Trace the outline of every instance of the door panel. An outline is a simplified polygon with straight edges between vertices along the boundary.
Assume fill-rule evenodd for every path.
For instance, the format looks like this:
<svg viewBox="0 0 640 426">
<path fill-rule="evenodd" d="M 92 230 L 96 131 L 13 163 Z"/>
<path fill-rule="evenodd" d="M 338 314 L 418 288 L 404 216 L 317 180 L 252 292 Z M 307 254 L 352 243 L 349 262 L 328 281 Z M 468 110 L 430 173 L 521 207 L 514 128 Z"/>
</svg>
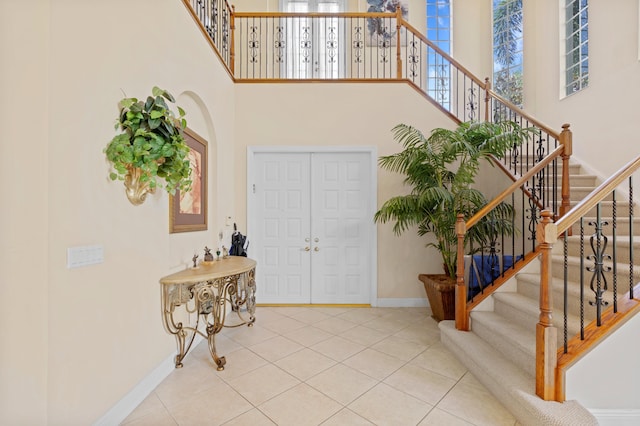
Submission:
<svg viewBox="0 0 640 426">
<path fill-rule="evenodd" d="M 311 230 L 312 242 L 311 273 L 311 299 L 313 303 L 369 303 L 370 295 L 370 261 L 369 248 L 371 243 L 370 234 L 364 231 L 364 226 L 372 220 L 370 216 L 369 196 L 370 156 L 365 153 L 314 153 L 311 164 L 313 188 L 311 195 Z"/>
<path fill-rule="evenodd" d="M 255 169 L 254 211 L 248 212 L 256 225 L 252 233 L 252 256 L 258 261 L 257 276 L 257 303 L 297 303 L 370 304 L 371 291 L 372 241 L 372 203 L 370 178 L 372 165 L 370 153 L 342 153 L 256 153 L 254 157 Z"/>
<path fill-rule="evenodd" d="M 310 159 L 307 154 L 281 154 L 277 155 L 256 155 L 256 195 L 257 199 L 256 208 L 260 222 L 256 229 L 259 234 L 255 237 L 258 244 L 256 248 L 262 256 L 259 272 L 260 284 L 259 294 L 261 303 L 308 303 L 310 295 L 309 277 L 310 259 L 310 252 L 305 250 L 305 240 L 310 232 L 308 219 L 310 206 L 309 193 L 309 165 Z"/>
</svg>

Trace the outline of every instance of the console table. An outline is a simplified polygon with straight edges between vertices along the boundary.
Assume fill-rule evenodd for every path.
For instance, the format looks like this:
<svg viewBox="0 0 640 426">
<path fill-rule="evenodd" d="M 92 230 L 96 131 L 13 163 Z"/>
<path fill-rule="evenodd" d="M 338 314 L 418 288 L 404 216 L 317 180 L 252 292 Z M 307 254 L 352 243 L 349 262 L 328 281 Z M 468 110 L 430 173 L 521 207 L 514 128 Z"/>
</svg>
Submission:
<svg viewBox="0 0 640 426">
<path fill-rule="evenodd" d="M 245 257 L 231 256 L 220 260 L 202 263 L 196 267 L 188 269 L 160 278 L 161 290 L 162 317 L 166 331 L 175 336 L 177 345 L 177 354 L 175 358 L 175 368 L 182 368 L 182 361 L 191 348 L 196 333 L 207 338 L 209 350 L 218 370 L 223 370 L 226 360 L 224 356 L 217 356 L 215 344 L 215 335 L 225 327 L 234 327 L 245 325 L 252 326 L 255 321 L 255 273 L 256 261 Z M 225 325 L 226 314 L 229 309 L 237 314 L 241 322 L 231 325 Z M 240 313 L 244 307 L 249 316 L 245 319 Z M 201 322 L 205 333 L 200 330 Z"/>
</svg>

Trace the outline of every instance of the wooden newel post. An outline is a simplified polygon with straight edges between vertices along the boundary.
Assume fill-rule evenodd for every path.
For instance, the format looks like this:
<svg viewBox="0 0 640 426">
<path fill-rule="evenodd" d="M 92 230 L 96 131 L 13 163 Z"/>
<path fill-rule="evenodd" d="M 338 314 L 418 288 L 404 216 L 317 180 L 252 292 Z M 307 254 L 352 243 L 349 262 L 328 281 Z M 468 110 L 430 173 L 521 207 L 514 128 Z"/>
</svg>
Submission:
<svg viewBox="0 0 640 426">
<path fill-rule="evenodd" d="M 561 197 L 562 197 L 560 209 L 560 217 L 564 216 L 570 209 L 570 193 L 569 170 L 569 161 L 572 154 L 572 131 L 569 129 L 570 125 L 566 123 L 562 125 L 563 130 L 560 134 L 560 143 L 563 147 L 562 160 L 562 180 Z"/>
<path fill-rule="evenodd" d="M 557 240 L 557 227 L 552 221 L 553 212 L 545 209 L 542 213 L 542 222 L 538 224 L 537 239 L 540 245 L 541 253 L 540 276 L 540 307 L 539 321 L 536 327 L 536 394 L 541 398 L 548 401 L 555 399 L 555 378 L 557 363 L 557 331 L 552 322 L 552 313 L 553 307 L 551 281 L 551 252 L 554 244 Z"/>
<path fill-rule="evenodd" d="M 401 47 L 401 38 L 402 16 L 402 12 L 399 4 L 396 8 L 396 27 L 397 41 L 396 45 L 397 67 L 397 78 L 402 79 L 402 70 Z"/>
<path fill-rule="evenodd" d="M 469 323 L 466 306 L 467 298 L 467 291 L 466 284 L 464 280 L 464 241 L 466 230 L 466 225 L 463 214 L 458 214 L 456 222 L 455 229 L 457 236 L 457 254 L 456 277 L 455 304 L 455 322 L 457 330 L 469 331 Z"/>
<path fill-rule="evenodd" d="M 490 96 L 489 92 L 491 89 L 491 83 L 489 77 L 486 77 L 485 80 L 485 122 L 489 122 L 490 104 Z"/>
</svg>

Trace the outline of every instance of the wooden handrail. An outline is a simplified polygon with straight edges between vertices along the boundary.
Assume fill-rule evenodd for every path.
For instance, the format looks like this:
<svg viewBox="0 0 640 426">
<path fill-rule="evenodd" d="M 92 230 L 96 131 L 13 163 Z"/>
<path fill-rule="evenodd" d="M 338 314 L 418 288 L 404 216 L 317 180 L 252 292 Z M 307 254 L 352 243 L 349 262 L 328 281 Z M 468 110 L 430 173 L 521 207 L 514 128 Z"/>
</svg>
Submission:
<svg viewBox="0 0 640 426">
<path fill-rule="evenodd" d="M 193 8 L 191 4 L 190 0 L 182 0 L 182 2 L 186 8 L 188 12 L 198 27 L 210 46 L 221 62 L 223 66 L 229 75 L 232 81 L 236 81 L 234 74 L 233 67 L 233 61 L 231 67 L 226 63 L 218 48 L 213 41 L 205 29 L 203 24 L 198 17 Z M 233 40 L 233 30 L 231 36 Z"/>
<path fill-rule="evenodd" d="M 505 105 L 510 109 L 518 112 L 519 116 L 520 115 L 536 127 L 542 130 L 557 139 L 560 137 L 558 133 L 531 116 L 527 114 L 519 107 L 515 105 L 492 90 L 488 89 L 489 96 L 497 100 L 501 103 Z"/>
<path fill-rule="evenodd" d="M 623 181 L 640 168 L 640 156 L 637 156 L 636 158 L 625 165 L 625 166 L 599 186 L 554 224 L 556 229 L 556 235 L 560 235 L 566 231 L 572 225 L 584 216 L 610 193 L 614 191 Z"/>
<path fill-rule="evenodd" d="M 535 175 L 548 165 L 555 159 L 561 156 L 565 148 L 561 145 L 556 148 L 553 151 L 521 177 L 518 179 L 496 197 L 488 203 L 466 222 L 466 228 L 468 229 L 472 227 L 505 199 L 509 195 L 514 192 Z"/>
<path fill-rule="evenodd" d="M 520 177 L 514 174 L 506 167 L 504 165 L 500 160 L 493 156 L 491 156 L 491 160 L 506 176 L 512 180 L 512 182 L 516 182 Z M 533 196 L 529 189 L 523 185 L 522 190 L 529 200 L 535 203 L 536 207 L 541 211 L 544 210 L 545 206 L 544 207 L 540 200 Z"/>
</svg>

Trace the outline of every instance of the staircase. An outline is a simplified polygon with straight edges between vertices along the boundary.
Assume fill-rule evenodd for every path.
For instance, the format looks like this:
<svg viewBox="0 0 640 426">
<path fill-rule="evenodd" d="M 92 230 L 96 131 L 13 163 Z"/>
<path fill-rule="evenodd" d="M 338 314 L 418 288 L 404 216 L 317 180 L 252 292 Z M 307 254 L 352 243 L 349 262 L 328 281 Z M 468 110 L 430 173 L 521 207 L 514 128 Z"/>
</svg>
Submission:
<svg viewBox="0 0 640 426">
<path fill-rule="evenodd" d="M 511 283 L 493 294 L 490 299 L 471 313 L 471 332 L 457 331 L 453 321 L 440 322 L 441 340 L 460 360 L 516 417 L 522 425 L 585 425 L 598 424 L 593 415 L 576 401 L 556 402 L 544 401 L 535 394 L 536 359 L 536 325 L 540 316 L 539 300 L 540 288 L 539 261 L 535 260 L 513 278 Z M 624 217 L 628 211 L 629 203 L 618 197 L 617 208 L 617 247 L 628 247 L 620 252 L 617 259 L 620 266 L 617 279 L 624 281 L 618 287 L 618 300 L 628 291 L 629 244 L 634 245 L 634 265 L 640 260 L 640 221 L 634 224 L 634 236 L 629 238 L 629 219 Z M 581 257 L 580 224 L 573 226 L 573 235 L 568 237 L 567 251 L 568 285 L 569 300 L 579 301 L 580 261 Z M 598 184 L 595 176 L 586 174 L 578 163 L 573 162 L 570 166 L 571 200 L 572 207 L 589 194 Z M 561 239 L 553 248 L 552 280 L 553 300 L 559 305 L 564 298 L 564 248 Z M 580 303 L 573 302 L 568 304 L 567 325 L 569 340 L 580 331 Z M 595 319 L 595 308 L 587 303 L 595 297 L 588 287 L 592 274 L 585 271 L 584 276 L 585 288 L 584 325 Z M 555 305 L 554 309 L 553 322 L 558 331 L 558 348 L 564 348 L 563 317 L 563 307 Z M 605 199 L 601 206 L 601 220 L 609 223 L 602 227 L 606 235 L 612 235 L 611 202 Z M 585 236 L 590 236 L 594 231 L 588 222 L 595 222 L 597 213 L 595 209 L 583 220 Z M 585 258 L 591 251 L 586 238 L 582 251 L 584 261 L 583 268 L 594 263 Z M 611 281 L 605 295 L 605 300 L 612 304 Z M 640 278 L 636 276 L 633 281 L 637 283 Z"/>
</svg>

